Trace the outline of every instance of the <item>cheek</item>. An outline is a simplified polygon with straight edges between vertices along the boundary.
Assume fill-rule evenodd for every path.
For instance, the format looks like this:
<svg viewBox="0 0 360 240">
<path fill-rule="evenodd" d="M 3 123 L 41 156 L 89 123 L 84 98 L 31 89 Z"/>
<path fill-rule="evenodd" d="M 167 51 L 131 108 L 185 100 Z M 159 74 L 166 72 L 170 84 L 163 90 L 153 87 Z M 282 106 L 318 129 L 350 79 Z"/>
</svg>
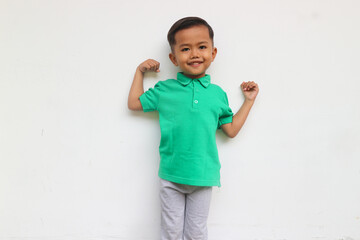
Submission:
<svg viewBox="0 0 360 240">
<path fill-rule="evenodd" d="M 179 58 L 179 63 L 182 64 L 186 64 L 187 60 L 187 59 L 186 55 L 183 55 L 179 56 L 178 60 Z"/>
<path fill-rule="evenodd" d="M 203 53 L 203 57 L 208 58 L 206 59 L 212 58 L 212 52 L 210 51 L 206 51 Z"/>
</svg>

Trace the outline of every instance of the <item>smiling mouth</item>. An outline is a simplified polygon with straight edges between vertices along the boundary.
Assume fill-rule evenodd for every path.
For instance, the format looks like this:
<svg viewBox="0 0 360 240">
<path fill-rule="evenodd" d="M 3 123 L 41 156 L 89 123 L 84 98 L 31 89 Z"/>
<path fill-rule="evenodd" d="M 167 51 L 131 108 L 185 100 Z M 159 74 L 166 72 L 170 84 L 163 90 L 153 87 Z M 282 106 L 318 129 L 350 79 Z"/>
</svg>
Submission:
<svg viewBox="0 0 360 240">
<path fill-rule="evenodd" d="M 195 67 L 199 66 L 204 62 L 193 62 L 189 63 L 189 65 Z"/>
</svg>

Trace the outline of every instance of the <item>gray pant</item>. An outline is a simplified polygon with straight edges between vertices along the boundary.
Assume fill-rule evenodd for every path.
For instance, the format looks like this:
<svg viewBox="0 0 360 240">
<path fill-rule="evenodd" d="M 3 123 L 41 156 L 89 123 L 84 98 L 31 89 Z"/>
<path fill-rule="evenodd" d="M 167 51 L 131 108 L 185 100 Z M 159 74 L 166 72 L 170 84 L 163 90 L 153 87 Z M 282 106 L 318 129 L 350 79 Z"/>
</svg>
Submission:
<svg viewBox="0 0 360 240">
<path fill-rule="evenodd" d="M 179 184 L 160 179 L 160 189 L 161 211 L 161 240 L 207 240 L 207 221 L 212 191 L 212 187 L 203 187 Z"/>
</svg>

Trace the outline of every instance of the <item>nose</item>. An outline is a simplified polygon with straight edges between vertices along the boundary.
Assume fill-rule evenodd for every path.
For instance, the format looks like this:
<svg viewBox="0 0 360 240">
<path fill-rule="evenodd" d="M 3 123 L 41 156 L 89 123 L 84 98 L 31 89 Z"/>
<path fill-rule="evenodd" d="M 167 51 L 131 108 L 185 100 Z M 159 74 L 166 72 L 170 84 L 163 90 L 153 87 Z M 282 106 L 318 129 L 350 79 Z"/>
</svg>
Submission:
<svg viewBox="0 0 360 240">
<path fill-rule="evenodd" d="M 199 57 L 199 53 L 198 49 L 194 48 L 191 52 L 191 58 L 198 58 Z"/>
</svg>

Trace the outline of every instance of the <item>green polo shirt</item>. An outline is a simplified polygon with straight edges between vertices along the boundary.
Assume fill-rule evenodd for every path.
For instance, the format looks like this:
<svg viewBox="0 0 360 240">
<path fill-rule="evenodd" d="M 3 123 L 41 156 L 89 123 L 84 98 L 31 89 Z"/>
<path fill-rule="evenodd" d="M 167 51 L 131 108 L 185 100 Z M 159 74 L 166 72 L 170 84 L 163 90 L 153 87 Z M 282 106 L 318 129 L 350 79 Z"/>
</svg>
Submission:
<svg viewBox="0 0 360 240">
<path fill-rule="evenodd" d="M 177 80 L 173 79 L 158 82 L 154 87 L 149 89 L 140 96 L 140 99 L 144 112 L 155 111 L 159 111 L 159 117 L 161 133 L 161 137 L 159 149 L 160 157 L 159 177 L 163 179 L 177 183 L 198 186 L 220 186 L 220 164 L 219 160 L 215 134 L 217 129 L 223 124 L 232 122 L 233 113 L 228 103 L 227 95 L 219 86 L 210 83 L 210 76 L 207 75 L 199 79 L 192 79 L 187 77 L 181 73 L 177 73 Z"/>
</svg>

